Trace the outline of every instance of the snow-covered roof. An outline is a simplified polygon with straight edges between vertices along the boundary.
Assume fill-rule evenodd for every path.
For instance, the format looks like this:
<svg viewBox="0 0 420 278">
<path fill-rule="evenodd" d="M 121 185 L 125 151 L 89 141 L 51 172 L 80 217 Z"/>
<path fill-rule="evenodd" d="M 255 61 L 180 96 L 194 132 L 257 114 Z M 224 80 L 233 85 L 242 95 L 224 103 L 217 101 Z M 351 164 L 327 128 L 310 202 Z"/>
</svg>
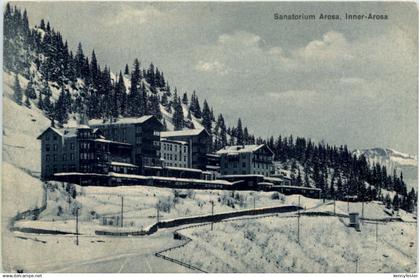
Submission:
<svg viewBox="0 0 420 278">
<path fill-rule="evenodd" d="M 254 152 L 265 146 L 266 145 L 262 144 L 260 145 L 241 145 L 227 146 L 223 148 L 216 152 L 216 154 L 229 154 L 227 155 L 233 154 L 231 155 L 242 153 L 249 153 Z"/>
<path fill-rule="evenodd" d="M 127 117 L 116 119 L 114 120 L 116 121 L 111 121 L 109 120 L 104 122 L 103 119 L 95 119 L 89 120 L 89 125 L 95 126 L 102 125 L 111 125 L 116 124 L 114 125 L 123 124 L 140 124 L 145 122 L 154 117 L 153 115 L 144 115 L 146 116 L 136 117 Z"/>
<path fill-rule="evenodd" d="M 273 185 L 273 188 L 280 188 L 289 189 L 293 189 L 308 190 L 321 191 L 321 189 L 312 187 L 297 186 L 287 185 Z"/>
<path fill-rule="evenodd" d="M 200 134 L 204 131 L 204 132 L 208 132 L 203 128 L 201 129 L 190 129 L 175 131 L 169 131 L 161 132 L 161 137 L 166 138 L 172 137 L 189 136 L 196 136 Z"/>
<path fill-rule="evenodd" d="M 158 169 L 160 170 L 164 169 L 175 170 L 183 171 L 194 172 L 202 172 L 202 170 L 193 168 L 180 167 L 168 166 L 163 166 L 165 167 L 159 166 L 144 166 L 144 168 L 154 169 Z"/>
<path fill-rule="evenodd" d="M 264 179 L 264 175 L 258 174 L 239 174 L 235 175 L 224 175 L 220 177 L 223 178 L 234 178 L 249 177 L 263 177 Z"/>
<path fill-rule="evenodd" d="M 58 128 L 53 127 L 49 127 L 41 133 L 37 138 L 37 139 L 41 139 L 41 138 L 48 130 L 52 130 L 53 131 L 60 136 L 63 137 L 69 138 L 70 137 L 76 137 L 79 127 Z"/>
<path fill-rule="evenodd" d="M 164 142 L 169 143 L 173 143 L 185 145 L 188 145 L 188 143 L 184 141 L 176 140 L 172 140 L 164 138 L 161 138 L 161 141 Z"/>
<path fill-rule="evenodd" d="M 94 141 L 99 142 L 114 144 L 118 144 L 122 145 L 131 146 L 131 144 L 122 142 L 109 140 L 101 138 L 96 138 L 98 139 L 94 139 Z"/>
<path fill-rule="evenodd" d="M 111 164 L 113 166 L 131 167 L 139 168 L 137 167 L 139 166 L 132 164 L 128 163 L 118 162 L 112 161 Z"/>
</svg>

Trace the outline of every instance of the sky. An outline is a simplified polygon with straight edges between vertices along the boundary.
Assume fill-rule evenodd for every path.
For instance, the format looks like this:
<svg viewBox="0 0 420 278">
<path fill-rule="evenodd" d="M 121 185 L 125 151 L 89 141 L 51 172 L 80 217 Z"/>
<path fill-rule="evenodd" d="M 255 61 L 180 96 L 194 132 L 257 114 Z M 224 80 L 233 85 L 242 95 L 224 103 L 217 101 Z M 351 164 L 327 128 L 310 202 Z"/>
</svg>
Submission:
<svg viewBox="0 0 420 278">
<path fill-rule="evenodd" d="M 179 93 L 196 91 L 201 101 L 207 99 L 217 115 L 221 111 L 229 125 L 234 125 L 239 117 L 252 133 L 263 137 L 294 134 L 337 145 L 346 144 L 351 148 L 387 147 L 413 154 L 417 154 L 418 116 L 418 9 L 414 3 L 394 2 L 348 2 L 344 3 L 324 2 L 257 2 L 180 2 L 176 3 L 134 2 L 17 2 L 18 7 L 27 9 L 31 26 L 38 24 L 41 18 L 48 20 L 55 29 L 60 31 L 74 52 L 79 41 L 88 55 L 93 48 L 101 65 L 108 65 L 116 73 L 127 64 L 131 66 L 135 58 L 139 58 L 144 68 L 152 62 L 164 73 L 172 88 L 176 87 Z M 319 13 L 339 15 L 343 18 L 347 14 L 387 14 L 388 20 L 319 20 Z M 274 20 L 274 14 L 315 14 L 318 20 L 308 21 Z"/>
</svg>

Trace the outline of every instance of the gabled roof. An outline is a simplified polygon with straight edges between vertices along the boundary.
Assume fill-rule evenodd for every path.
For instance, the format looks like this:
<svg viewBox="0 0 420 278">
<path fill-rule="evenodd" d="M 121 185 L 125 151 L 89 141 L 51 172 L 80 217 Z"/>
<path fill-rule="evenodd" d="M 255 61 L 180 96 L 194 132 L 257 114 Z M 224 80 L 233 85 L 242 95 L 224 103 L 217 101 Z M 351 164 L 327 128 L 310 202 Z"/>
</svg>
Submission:
<svg viewBox="0 0 420 278">
<path fill-rule="evenodd" d="M 241 153 L 249 153 L 254 152 L 264 147 L 268 149 L 269 152 L 274 153 L 264 144 L 260 144 L 262 145 L 243 145 L 227 146 L 223 148 L 216 152 L 216 154 L 223 155 L 221 154 L 233 155 Z"/>
<path fill-rule="evenodd" d="M 78 127 L 59 128 L 51 127 L 49 127 L 36 138 L 40 140 L 45 133 L 50 130 L 51 130 L 57 134 L 58 135 L 65 138 L 76 137 L 79 129 Z M 81 127 L 84 128 L 86 127 Z"/>
<path fill-rule="evenodd" d="M 49 126 L 51 127 L 49 127 L 40 134 L 37 138 L 38 140 L 42 139 L 43 135 L 48 131 L 51 130 L 57 134 L 57 135 L 62 136 L 63 136 L 63 134 L 59 129 Z"/>
<path fill-rule="evenodd" d="M 110 120 L 104 122 L 102 119 L 95 119 L 89 120 L 89 125 L 103 125 L 122 124 L 140 124 L 145 122 L 153 118 L 156 118 L 152 115 L 144 115 L 146 116 L 136 117 L 127 117 L 116 119 L 114 119 L 116 120 L 111 122 Z"/>
<path fill-rule="evenodd" d="M 161 132 L 161 137 L 166 138 L 174 137 L 191 136 L 196 136 L 204 132 L 208 134 L 208 132 L 203 128 L 201 129 L 188 129 L 176 131 L 169 131 Z"/>
</svg>

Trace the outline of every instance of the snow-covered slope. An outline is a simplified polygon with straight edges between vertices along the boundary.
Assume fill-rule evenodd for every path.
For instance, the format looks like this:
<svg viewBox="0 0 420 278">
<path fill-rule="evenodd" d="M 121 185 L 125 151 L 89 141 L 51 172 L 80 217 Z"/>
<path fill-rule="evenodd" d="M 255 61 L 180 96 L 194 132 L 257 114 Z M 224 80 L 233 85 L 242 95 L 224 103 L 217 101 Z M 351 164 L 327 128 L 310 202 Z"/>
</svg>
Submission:
<svg viewBox="0 0 420 278">
<path fill-rule="evenodd" d="M 17 213 L 40 206 L 43 195 L 42 183 L 39 179 L 40 167 L 40 144 L 36 138 L 50 123 L 43 113 L 36 107 L 36 103 L 31 101 L 31 109 L 24 105 L 20 106 L 12 99 L 13 95 L 13 89 L 14 75 L 5 72 L 3 75 L 4 84 L 3 105 L 3 145 L 2 180 L 2 190 L 3 200 L 2 213 L 3 217 L 8 218 L 13 216 Z M 22 88 L 26 88 L 27 80 L 21 76 L 18 77 Z"/>
<path fill-rule="evenodd" d="M 388 148 L 372 148 L 370 149 L 354 150 L 356 151 L 352 152 L 358 156 L 362 155 L 366 157 L 371 164 L 374 164 L 378 163 L 385 166 L 388 172 L 392 174 L 395 168 L 398 174 L 400 171 L 403 172 L 404 178 L 407 183 L 408 183 L 409 187 L 413 187 L 417 188 L 417 157 L 409 154 L 404 153 Z"/>
</svg>

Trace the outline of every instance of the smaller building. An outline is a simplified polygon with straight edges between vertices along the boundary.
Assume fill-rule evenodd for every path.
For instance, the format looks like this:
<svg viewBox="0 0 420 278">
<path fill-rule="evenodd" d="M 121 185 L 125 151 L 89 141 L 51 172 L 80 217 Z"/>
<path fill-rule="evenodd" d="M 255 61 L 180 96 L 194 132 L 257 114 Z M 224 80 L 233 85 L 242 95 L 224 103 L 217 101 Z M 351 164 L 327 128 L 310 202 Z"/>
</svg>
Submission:
<svg viewBox="0 0 420 278">
<path fill-rule="evenodd" d="M 272 170 L 274 154 L 268 146 L 264 144 L 259 145 L 246 145 L 228 146 L 216 152 L 216 154 L 220 155 L 220 159 L 221 175 L 262 175 L 267 177 L 270 176 Z"/>
<path fill-rule="evenodd" d="M 161 150 L 160 150 L 163 167 L 174 167 L 187 168 L 190 163 L 189 156 L 189 146 L 187 142 L 183 141 L 164 139 L 164 137 L 161 141 Z"/>
<path fill-rule="evenodd" d="M 183 141 L 188 143 L 189 153 L 188 164 L 188 168 L 200 169 L 204 171 L 206 170 L 207 160 L 207 154 L 209 153 L 211 144 L 211 137 L 209 133 L 203 128 L 201 129 L 191 129 L 175 131 L 166 131 L 160 133 L 161 138 L 170 140 Z"/>
</svg>

